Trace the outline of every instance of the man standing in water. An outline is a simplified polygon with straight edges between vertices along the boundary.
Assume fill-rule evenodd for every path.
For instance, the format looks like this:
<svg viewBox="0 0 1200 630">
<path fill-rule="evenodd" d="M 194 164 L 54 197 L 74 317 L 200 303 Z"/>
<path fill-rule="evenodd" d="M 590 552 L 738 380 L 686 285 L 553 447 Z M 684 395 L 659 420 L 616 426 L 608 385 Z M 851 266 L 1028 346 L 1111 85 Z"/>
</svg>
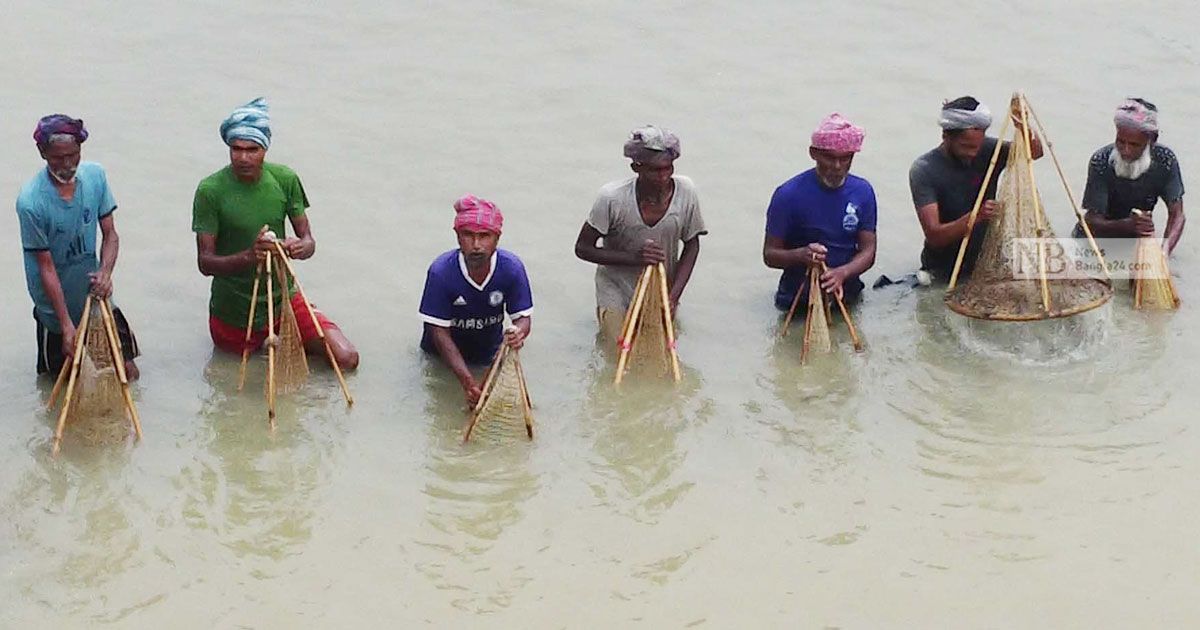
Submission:
<svg viewBox="0 0 1200 630">
<path fill-rule="evenodd" d="M 82 121 L 59 113 L 41 118 L 32 136 L 47 166 L 22 187 L 16 203 L 23 249 L 27 287 L 34 304 L 38 348 L 37 373 L 57 373 L 74 352 L 77 329 L 88 293 L 100 298 L 110 298 L 113 289 L 112 276 L 118 257 L 119 239 L 113 214 L 117 208 L 101 164 L 81 161 L 81 144 L 89 137 Z M 121 310 L 113 306 L 113 316 L 129 379 L 137 379 L 139 372 L 133 360 L 140 354 L 137 342 Z M 103 237 L 97 260 L 97 227 Z"/>
<path fill-rule="evenodd" d="M 962 240 L 966 235 L 969 218 L 998 140 L 985 134 L 992 121 L 990 110 L 973 97 L 964 96 L 945 103 L 942 108 L 939 123 L 943 131 L 941 145 L 915 159 L 909 174 L 910 191 L 925 238 L 920 268 L 942 280 L 949 280 Z M 992 177 L 986 184 L 986 193 L 975 222 L 960 273 L 970 274 L 985 236 L 988 222 L 998 213 L 995 199 L 1000 173 L 1006 165 L 1009 152 L 1008 141 L 1001 148 Z M 1043 153 L 1041 141 L 1031 134 L 1032 156 L 1036 161 Z M 1021 123 L 1013 116 L 1019 134 L 1024 133 Z"/>
<path fill-rule="evenodd" d="M 798 292 L 808 295 L 807 276 L 810 267 L 822 267 L 821 288 L 826 292 L 844 296 L 851 300 L 857 298 L 864 286 L 859 277 L 874 264 L 876 249 L 876 225 L 877 211 L 875 193 L 867 180 L 849 173 L 854 156 L 862 147 L 865 132 L 837 113 L 828 116 L 812 134 L 809 154 L 816 166 L 797 175 L 775 189 L 768 210 L 762 258 L 768 267 L 783 270 L 775 296 L 775 305 L 782 310 L 789 309 Z"/>
<path fill-rule="evenodd" d="M 295 236 L 284 239 L 281 244 L 289 257 L 301 260 L 309 258 L 315 253 L 315 243 L 306 213 L 309 203 L 297 173 L 284 165 L 264 162 L 271 138 L 267 103 L 260 97 L 235 110 L 220 126 L 221 137 L 229 148 L 230 164 L 205 178 L 199 184 L 194 197 L 192 230 L 196 233 L 199 271 L 204 275 L 212 277 L 209 326 L 214 345 L 224 351 L 240 354 L 246 345 L 245 335 L 255 275 L 259 262 L 274 246 L 274 234 L 285 235 L 284 217 L 290 220 Z M 356 369 L 359 359 L 357 351 L 336 325 L 317 310 L 315 320 L 307 312 L 302 294 L 297 291 L 291 296 L 291 304 L 307 352 L 326 356 L 316 326 L 321 327 L 341 369 Z M 251 350 L 259 348 L 267 337 L 266 290 L 260 290 L 255 313 L 254 331 L 248 344 Z"/>
<path fill-rule="evenodd" d="M 459 380 L 469 405 L 475 406 L 482 392 L 468 365 L 485 365 L 493 359 L 502 342 L 519 350 L 530 331 L 533 306 L 530 284 L 523 264 L 515 254 L 498 248 L 504 218 L 493 202 L 467 195 L 456 201 L 454 227 L 459 247 L 441 254 L 429 267 L 419 310 L 424 326 L 421 348 L 429 354 L 439 356 Z M 514 324 L 505 330 L 504 322 L 506 313 Z"/>
<path fill-rule="evenodd" d="M 652 125 L 633 130 L 624 147 L 624 156 L 630 159 L 635 177 L 609 183 L 602 187 L 577 238 L 574 251 L 578 258 L 598 265 L 595 277 L 597 312 L 601 333 L 610 340 L 616 340 L 642 270 L 647 265 L 665 263 L 668 278 L 670 307 L 674 313 L 690 278 L 700 251 L 699 237 L 707 233 L 701 213 L 695 186 L 689 178 L 674 174 L 674 162 L 680 155 L 679 139 L 672 133 Z"/>
<path fill-rule="evenodd" d="M 1167 254 L 1171 253 L 1179 242 L 1186 221 L 1183 206 L 1184 188 L 1178 162 L 1172 150 L 1159 144 L 1158 110 L 1154 104 L 1139 98 L 1126 99 L 1117 110 L 1114 119 L 1116 130 L 1115 142 L 1098 149 L 1090 159 L 1086 185 L 1082 204 L 1086 211 L 1085 219 L 1094 236 L 1124 238 L 1154 236 L 1155 227 L 1150 213 L 1160 198 L 1165 202 L 1168 213 L 1164 235 Z M 1083 236 L 1082 228 L 1076 226 L 1076 236 Z M 1143 210 L 1140 214 L 1131 213 L 1133 209 Z"/>
</svg>

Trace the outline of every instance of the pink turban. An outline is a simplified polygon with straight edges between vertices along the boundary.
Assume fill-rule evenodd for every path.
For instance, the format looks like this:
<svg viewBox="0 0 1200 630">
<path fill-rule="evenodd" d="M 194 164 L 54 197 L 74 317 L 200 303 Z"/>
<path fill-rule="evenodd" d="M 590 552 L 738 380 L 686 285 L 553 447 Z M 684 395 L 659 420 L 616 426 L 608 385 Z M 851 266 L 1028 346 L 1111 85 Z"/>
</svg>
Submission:
<svg viewBox="0 0 1200 630">
<path fill-rule="evenodd" d="M 503 216 L 499 209 L 492 202 L 478 198 L 472 195 L 466 195 L 455 201 L 454 206 L 456 213 L 454 224 L 454 230 L 466 229 L 478 232 L 493 232 L 497 235 L 501 234 L 503 223 Z"/>
<path fill-rule="evenodd" d="M 862 128 L 855 125 L 837 113 L 833 113 L 822 121 L 812 135 L 811 146 L 816 149 L 840 152 L 857 152 L 861 150 L 864 137 L 864 132 Z"/>
<path fill-rule="evenodd" d="M 1159 132 L 1158 119 L 1158 111 L 1155 105 L 1140 98 L 1128 98 L 1118 108 L 1114 117 L 1114 122 L 1117 127 L 1133 129 L 1144 133 L 1155 134 Z"/>
</svg>

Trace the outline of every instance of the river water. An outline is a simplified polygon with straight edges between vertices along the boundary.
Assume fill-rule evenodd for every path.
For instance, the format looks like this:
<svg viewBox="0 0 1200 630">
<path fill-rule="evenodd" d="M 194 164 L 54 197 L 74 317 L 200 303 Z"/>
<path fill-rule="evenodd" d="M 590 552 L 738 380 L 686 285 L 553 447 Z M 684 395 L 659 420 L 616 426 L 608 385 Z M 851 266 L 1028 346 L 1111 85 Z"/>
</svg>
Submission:
<svg viewBox="0 0 1200 630">
<path fill-rule="evenodd" d="M 855 355 L 839 330 L 840 352 L 801 368 L 799 334 L 780 340 L 771 295 L 777 275 L 760 263 L 764 208 L 775 185 L 808 166 L 808 133 L 834 109 L 868 129 L 853 170 L 873 182 L 880 202 L 878 263 L 866 280 L 913 271 L 921 241 L 906 184 L 911 159 L 937 144 L 940 101 L 970 92 L 1000 110 L 1013 90 L 1024 89 L 1047 127 L 1078 197 L 1091 151 L 1112 139 L 1111 111 L 1124 96 L 1141 95 L 1161 105 L 1164 142 L 1179 154 L 1189 186 L 1200 145 L 1189 128 L 1200 116 L 1194 3 L 1029 2 L 632 2 L 286 3 L 10 1 L 1 22 L 0 189 L 10 200 L 41 165 L 29 135 L 38 116 L 58 110 L 85 118 L 92 133 L 83 156 L 104 163 L 121 210 L 117 295 L 145 350 L 135 394 L 146 434 L 140 445 L 90 445 L 70 435 L 59 458 L 49 456 L 53 418 L 40 405 L 50 387 L 32 376 L 35 344 L 14 212 L 0 213 L 8 244 L 1 268 L 0 393 L 0 627 L 127 627 L 838 627 L 1113 628 L 1194 626 L 1200 620 L 1196 406 L 1196 228 L 1186 233 L 1173 261 L 1184 308 L 1170 315 L 1134 312 L 1125 287 L 1100 311 L 1053 324 L 981 327 L 948 312 L 937 289 L 869 291 L 857 313 L 868 351 Z M 319 253 L 298 267 L 307 289 L 361 348 L 362 366 L 348 381 L 358 403 L 348 411 L 330 372 L 318 369 L 305 392 L 281 398 L 278 430 L 267 432 L 257 360 L 245 392 L 236 393 L 237 360 L 213 353 L 206 329 L 207 281 L 196 272 L 189 208 L 196 183 L 228 159 L 216 128 L 231 108 L 261 94 L 272 102 L 275 139 L 269 158 L 293 166 L 305 181 Z M 680 311 L 681 385 L 636 379 L 618 395 L 594 336 L 592 267 L 573 258 L 572 242 L 600 184 L 629 175 L 619 150 L 629 129 L 649 121 L 679 132 L 684 150 L 676 170 L 695 179 L 710 232 Z M 537 438 L 459 441 L 465 414 L 456 382 L 418 351 L 417 303 L 429 260 L 452 245 L 450 201 L 467 192 L 495 200 L 508 216 L 503 244 L 525 259 L 535 290 L 534 333 L 522 355 L 535 406 Z M 1063 235 L 1074 221 L 1048 159 L 1036 166 L 1052 222 Z"/>
</svg>

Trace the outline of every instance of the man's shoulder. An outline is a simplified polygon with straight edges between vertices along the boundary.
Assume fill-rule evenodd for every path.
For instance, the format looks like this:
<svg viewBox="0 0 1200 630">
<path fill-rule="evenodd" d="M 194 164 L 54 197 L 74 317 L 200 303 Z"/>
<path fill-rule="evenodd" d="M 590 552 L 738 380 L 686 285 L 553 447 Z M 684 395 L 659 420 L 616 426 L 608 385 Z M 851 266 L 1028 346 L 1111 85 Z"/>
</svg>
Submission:
<svg viewBox="0 0 1200 630">
<path fill-rule="evenodd" d="M 197 187 L 199 191 L 201 189 L 206 190 L 219 187 L 229 181 L 230 167 L 227 165 L 213 172 L 201 179 Z"/>
<path fill-rule="evenodd" d="M 873 195 L 874 193 L 873 187 L 866 178 L 850 173 L 847 177 L 845 184 L 850 191 L 868 193 Z"/>
<path fill-rule="evenodd" d="M 428 270 L 429 274 L 435 276 L 442 276 L 446 274 L 448 270 L 456 270 L 458 265 L 457 257 L 459 250 L 454 249 L 445 252 L 437 256 L 430 264 Z"/>
<path fill-rule="evenodd" d="M 603 198 L 610 199 L 618 197 L 622 192 L 631 187 L 636 179 L 636 176 L 624 179 L 611 181 L 601 186 L 597 194 L 597 198 Z"/>
<path fill-rule="evenodd" d="M 83 180 L 106 179 L 106 172 L 102 165 L 96 162 L 84 161 L 79 163 L 76 172 L 76 177 Z"/>
<path fill-rule="evenodd" d="M 282 181 L 299 180 L 299 175 L 293 169 L 283 164 L 268 162 L 263 162 L 263 170 L 269 173 L 278 180 Z"/>
<path fill-rule="evenodd" d="M 496 252 L 497 260 L 497 269 L 505 268 L 506 269 L 524 269 L 523 261 L 514 253 L 506 249 L 497 248 Z"/>
<path fill-rule="evenodd" d="M 1089 160 L 1089 164 L 1096 166 L 1107 166 L 1111 155 L 1115 147 L 1114 143 L 1109 143 L 1094 151 Z"/>
<path fill-rule="evenodd" d="M 1177 161 L 1176 155 L 1168 146 L 1157 144 L 1151 145 L 1151 155 L 1153 161 L 1163 164 L 1167 169 L 1173 169 Z"/>
<path fill-rule="evenodd" d="M 941 167 L 944 162 L 940 147 L 934 147 L 914 159 L 910 169 L 910 173 L 924 173 Z"/>
<path fill-rule="evenodd" d="M 18 193 L 17 200 L 17 207 L 19 211 L 31 211 L 40 205 L 36 202 L 44 195 L 43 185 L 48 181 L 45 169 L 41 169 L 34 176 L 30 178 L 23 184 Z"/>
</svg>

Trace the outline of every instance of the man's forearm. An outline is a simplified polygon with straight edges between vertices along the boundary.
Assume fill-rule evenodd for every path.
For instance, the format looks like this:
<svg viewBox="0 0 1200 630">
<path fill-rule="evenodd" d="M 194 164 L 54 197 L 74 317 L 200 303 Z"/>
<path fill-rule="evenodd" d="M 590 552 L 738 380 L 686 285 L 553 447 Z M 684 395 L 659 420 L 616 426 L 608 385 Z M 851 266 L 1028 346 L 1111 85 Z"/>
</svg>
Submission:
<svg viewBox="0 0 1200 630">
<path fill-rule="evenodd" d="M 448 328 L 426 324 L 431 332 L 431 336 L 435 347 L 448 368 L 454 373 L 461 383 L 467 383 L 473 378 L 459 350 L 453 341 Z"/>
<path fill-rule="evenodd" d="M 202 274 L 209 276 L 215 276 L 235 275 L 255 267 L 258 261 L 253 248 L 226 256 L 221 256 L 214 254 L 201 254 L 199 258 L 199 268 Z"/>
<path fill-rule="evenodd" d="M 119 237 L 114 230 L 109 234 L 104 236 L 102 242 L 100 260 L 100 271 L 108 275 L 111 275 L 115 267 L 119 251 Z"/>
<path fill-rule="evenodd" d="M 856 277 L 860 276 L 873 266 L 875 259 L 875 252 L 873 248 L 869 250 L 861 250 L 854 255 L 851 260 L 840 268 L 846 272 L 847 277 Z"/>
<path fill-rule="evenodd" d="M 698 237 L 685 243 L 671 283 L 670 292 L 670 299 L 675 302 L 679 301 L 689 281 L 697 261 L 700 248 Z"/>
<path fill-rule="evenodd" d="M 1085 213 L 1084 219 L 1094 237 L 1131 237 L 1137 235 L 1131 229 L 1127 227 L 1128 222 L 1124 220 L 1119 220 L 1109 219 L 1101 214 L 1088 211 L 1090 212 Z"/>
<path fill-rule="evenodd" d="M 53 266 L 43 266 L 39 267 L 39 276 L 44 290 L 60 323 L 60 329 L 75 324 L 71 319 L 66 305 L 64 293 L 57 273 Z"/>
<path fill-rule="evenodd" d="M 619 266 L 642 266 L 642 261 L 639 252 L 629 252 L 616 250 L 605 247 L 598 247 L 594 245 L 583 245 L 577 244 L 575 248 L 576 257 L 595 264 Z"/>
<path fill-rule="evenodd" d="M 1167 223 L 1165 227 L 1165 235 L 1168 255 L 1173 251 L 1181 238 L 1186 220 L 1181 201 L 1168 205 L 1168 216 Z"/>
</svg>

